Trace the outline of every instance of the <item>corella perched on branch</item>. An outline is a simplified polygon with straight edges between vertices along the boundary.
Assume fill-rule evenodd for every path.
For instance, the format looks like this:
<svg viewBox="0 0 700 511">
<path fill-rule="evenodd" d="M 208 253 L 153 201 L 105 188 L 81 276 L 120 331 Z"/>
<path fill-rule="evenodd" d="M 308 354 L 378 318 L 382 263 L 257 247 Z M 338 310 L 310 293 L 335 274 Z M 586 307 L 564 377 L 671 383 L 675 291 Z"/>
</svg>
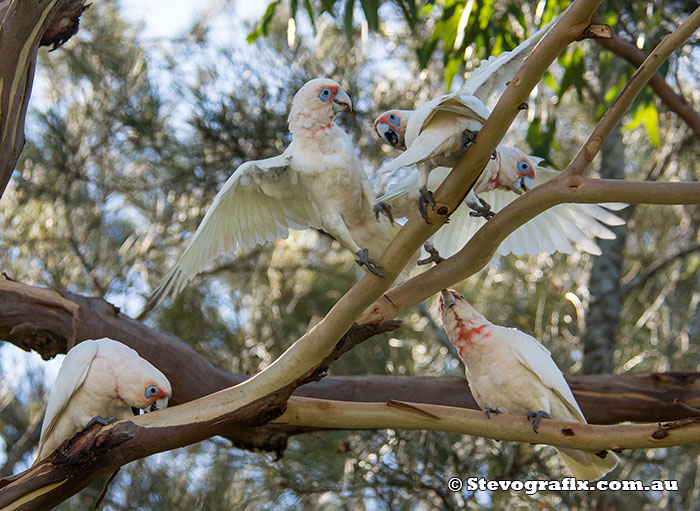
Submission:
<svg viewBox="0 0 700 511">
<path fill-rule="evenodd" d="M 435 206 L 429 186 L 428 177 L 433 169 L 440 166 L 453 168 L 491 112 L 486 104 L 490 98 L 500 95 L 532 50 L 554 22 L 556 18 L 540 29 L 513 50 L 485 60 L 471 75 L 459 91 L 437 97 L 423 104 L 414 110 L 390 110 L 381 114 L 374 122 L 375 132 L 384 140 L 394 147 L 405 151 L 401 155 L 381 167 L 379 173 L 393 172 L 401 168 L 415 165 L 419 173 L 419 208 L 424 219 L 428 222 L 425 205 Z"/>
<path fill-rule="evenodd" d="M 525 154 L 518 148 L 500 145 L 465 200 L 450 216 L 450 222 L 445 224 L 430 240 L 442 257 L 448 257 L 460 250 L 485 222 L 484 218 L 472 218 L 474 214 L 470 209 L 480 209 L 488 212 L 487 218 L 494 214 L 491 208 L 499 210 L 523 193 L 555 177 L 559 172 L 539 165 L 543 159 Z M 500 255 L 513 254 L 517 255 L 561 252 L 572 253 L 575 245 L 592 254 L 599 255 L 601 250 L 591 236 L 603 239 L 615 239 L 615 234 L 604 225 L 615 226 L 625 224 L 624 220 L 608 210 L 621 210 L 627 205 L 618 203 L 592 204 L 578 204 L 569 203 L 557 205 L 545 211 L 510 234 L 500 245 L 498 251 Z M 379 200 L 389 205 L 394 216 L 408 216 L 419 194 L 420 182 L 418 174 L 411 172 L 390 186 L 387 191 Z M 428 184 L 432 188 L 437 188 L 453 169 L 439 166 L 430 175 Z"/>
<path fill-rule="evenodd" d="M 116 419 L 127 419 L 140 410 L 149 411 L 165 408 L 172 393 L 169 381 L 157 368 L 139 356 L 136 351 L 117 341 L 107 338 L 96 340 L 86 340 L 73 347 L 63 361 L 50 394 L 42 427 L 39 447 L 36 462 L 40 461 L 48 456 L 62 443 L 93 422 L 107 423 Z"/>
<path fill-rule="evenodd" d="M 352 110 L 351 100 L 335 81 L 328 79 L 313 79 L 305 84 L 294 96 L 288 120 L 292 141 L 281 155 L 262 160 L 246 162 L 237 168 L 218 193 L 182 256 L 154 291 L 139 318 L 143 316 L 165 298 L 179 294 L 189 281 L 221 255 L 237 249 L 246 249 L 289 236 L 289 229 L 315 228 L 327 232 L 355 254 L 358 263 L 377 275 L 379 266 L 373 259 L 379 257 L 391 239 L 388 222 L 376 222 L 373 212 L 375 196 L 349 136 L 334 123 L 337 113 Z"/>
<path fill-rule="evenodd" d="M 551 418 L 562 421 L 587 423 L 561 372 L 552 359 L 549 351 L 534 338 L 516 329 L 502 327 L 491 323 L 454 290 L 443 290 L 439 302 L 443 324 L 449 338 L 457 349 L 463 362 L 470 389 L 477 403 L 487 414 L 504 412 L 509 414 L 526 415 L 533 420 L 533 428 L 536 433 L 541 418 Z M 562 460 L 574 477 L 586 480 L 597 480 L 616 467 L 619 458 L 609 450 L 596 453 L 570 449 L 557 449 Z"/>
</svg>

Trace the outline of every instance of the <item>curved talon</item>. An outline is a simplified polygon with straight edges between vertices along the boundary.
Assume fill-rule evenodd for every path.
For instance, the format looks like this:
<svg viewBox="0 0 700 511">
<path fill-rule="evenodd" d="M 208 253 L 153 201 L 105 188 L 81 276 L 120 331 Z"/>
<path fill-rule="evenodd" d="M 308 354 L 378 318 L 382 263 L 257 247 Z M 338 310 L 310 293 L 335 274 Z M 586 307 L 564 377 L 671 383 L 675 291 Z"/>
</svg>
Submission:
<svg viewBox="0 0 700 511">
<path fill-rule="evenodd" d="M 106 426 L 115 422 L 116 422 L 116 418 L 106 418 L 99 416 L 94 416 L 88 423 L 85 427 L 86 429 L 95 424 L 99 424 L 103 426 Z"/>
<path fill-rule="evenodd" d="M 489 220 L 497 214 L 491 210 L 491 206 L 484 200 L 480 197 L 477 197 L 481 205 L 481 206 L 477 208 L 472 208 L 476 210 L 469 213 L 471 217 L 483 217 L 487 220 Z"/>
<path fill-rule="evenodd" d="M 418 203 L 418 207 L 422 218 L 427 224 L 431 224 L 433 222 L 430 222 L 425 208 L 426 204 L 430 205 L 433 210 L 435 209 L 435 202 L 433 192 L 429 190 L 425 187 L 421 187 L 420 192 Z"/>
<path fill-rule="evenodd" d="M 391 206 L 387 202 L 381 201 L 376 203 L 373 207 L 373 211 L 375 215 L 376 220 L 379 221 L 380 214 L 383 214 L 387 216 L 392 226 L 395 224 Z"/>
<path fill-rule="evenodd" d="M 497 415 L 501 413 L 501 411 L 497 408 L 486 408 L 484 411 L 487 416 L 488 419 L 492 419 L 491 418 L 490 416 L 492 413 Z"/>
<path fill-rule="evenodd" d="M 541 411 L 535 412 L 531 411 L 527 413 L 528 420 L 534 419 L 532 423 L 533 432 L 537 433 L 537 429 L 542 418 L 552 419 L 550 414 L 544 411 L 540 410 Z"/>
<path fill-rule="evenodd" d="M 418 265 L 425 265 L 433 262 L 438 265 L 440 262 L 444 261 L 444 259 L 430 242 L 426 242 L 423 247 L 429 255 L 426 258 L 417 260 L 416 263 Z"/>
<path fill-rule="evenodd" d="M 387 278 L 376 270 L 382 268 L 377 262 L 370 258 L 368 252 L 367 248 L 359 250 L 356 254 L 358 258 L 355 260 L 357 264 L 361 266 L 365 266 L 368 271 L 374 275 L 381 278 Z"/>
</svg>

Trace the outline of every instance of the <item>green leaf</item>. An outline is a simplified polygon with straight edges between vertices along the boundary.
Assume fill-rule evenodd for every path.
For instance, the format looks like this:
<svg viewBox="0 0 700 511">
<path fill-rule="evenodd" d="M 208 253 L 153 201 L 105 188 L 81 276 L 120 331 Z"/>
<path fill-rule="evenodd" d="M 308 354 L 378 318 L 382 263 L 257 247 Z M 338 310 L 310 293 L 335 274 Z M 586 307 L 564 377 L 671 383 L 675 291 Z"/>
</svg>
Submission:
<svg viewBox="0 0 700 511">
<path fill-rule="evenodd" d="M 346 37 L 349 43 L 352 43 L 353 35 L 353 16 L 354 6 L 355 0 L 346 0 L 345 6 L 344 17 L 344 22 L 343 24 Z"/>
<path fill-rule="evenodd" d="M 379 20 L 378 16 L 379 0 L 360 0 L 361 5 L 370 30 L 377 31 L 379 27 Z"/>
<path fill-rule="evenodd" d="M 275 14 L 277 6 L 280 4 L 281 0 L 275 0 L 270 3 L 255 29 L 250 32 L 246 38 L 247 42 L 251 44 L 257 40 L 262 35 L 268 35 L 269 26 Z"/>
<path fill-rule="evenodd" d="M 556 123 L 556 119 L 550 119 L 543 129 L 540 117 L 536 117 L 529 125 L 526 139 L 532 150 L 535 155 L 542 157 L 550 161 L 549 154 L 552 147 L 555 141 Z"/>
<path fill-rule="evenodd" d="M 444 71 L 446 86 L 446 90 L 449 91 L 451 86 L 451 83 L 459 68 L 463 61 L 460 55 L 451 57 L 445 65 L 445 71 Z"/>
<path fill-rule="evenodd" d="M 634 130 L 641 124 L 643 124 L 651 142 L 655 148 L 659 148 L 658 112 L 652 101 L 639 105 L 634 114 L 633 119 L 622 128 L 623 130 L 628 131 Z"/>
<path fill-rule="evenodd" d="M 425 41 L 422 46 L 418 48 L 416 52 L 417 54 L 420 69 L 425 69 L 429 61 L 437 46 L 438 38 L 434 33 L 433 36 L 430 40 Z"/>
</svg>

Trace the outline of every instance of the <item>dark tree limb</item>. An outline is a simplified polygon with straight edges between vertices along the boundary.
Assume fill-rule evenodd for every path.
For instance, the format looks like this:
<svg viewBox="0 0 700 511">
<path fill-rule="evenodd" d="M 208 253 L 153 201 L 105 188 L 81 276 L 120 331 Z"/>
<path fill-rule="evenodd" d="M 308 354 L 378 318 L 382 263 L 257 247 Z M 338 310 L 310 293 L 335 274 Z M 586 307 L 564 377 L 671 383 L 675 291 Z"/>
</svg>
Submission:
<svg viewBox="0 0 700 511">
<path fill-rule="evenodd" d="M 123 314 L 105 300 L 29 286 L 6 279 L 0 279 L 0 338 L 27 350 L 35 350 L 46 359 L 65 351 L 70 338 L 74 334 L 77 341 L 107 336 L 129 345 L 164 372 L 173 386 L 173 404 L 191 401 L 237 384 L 247 379 L 246 375 L 233 374 L 219 369 L 174 335 L 158 332 Z M 674 397 L 693 406 L 700 406 L 700 373 L 679 373 L 582 376 L 570 377 L 568 381 L 588 420 L 593 423 L 607 424 L 626 421 L 672 420 L 687 416 L 687 411 L 673 404 Z M 293 395 L 347 401 L 384 402 L 391 400 L 415 402 L 478 409 L 464 378 L 448 377 L 406 377 L 363 375 L 327 377 L 319 382 L 309 383 L 296 389 Z M 279 425 L 269 424 L 258 428 L 229 428 L 224 435 L 240 447 L 278 451 L 283 448 L 289 435 L 307 431 L 303 429 L 287 429 Z M 363 331 L 357 329 L 346 338 L 348 346 L 361 337 L 352 337 Z"/>
<path fill-rule="evenodd" d="M 39 45 L 52 45 L 54 49 L 69 39 L 78 29 L 79 17 L 86 7 L 85 0 L 57 0 L 11 1 L 6 0 L 0 3 L 0 46 L 2 53 L 0 60 L 0 198 L 5 189 L 24 146 L 24 124 L 35 71 Z"/>
</svg>

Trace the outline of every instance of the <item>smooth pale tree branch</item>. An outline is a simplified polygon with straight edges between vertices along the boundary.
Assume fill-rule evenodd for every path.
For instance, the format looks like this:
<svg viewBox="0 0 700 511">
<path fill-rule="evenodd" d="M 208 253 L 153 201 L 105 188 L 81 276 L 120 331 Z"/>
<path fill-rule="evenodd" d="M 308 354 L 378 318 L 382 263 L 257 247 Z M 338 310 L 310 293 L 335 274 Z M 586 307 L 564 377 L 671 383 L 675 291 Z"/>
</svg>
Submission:
<svg viewBox="0 0 700 511">
<path fill-rule="evenodd" d="M 648 82 L 651 87 L 668 109 L 676 113 L 691 129 L 694 133 L 695 137 L 700 141 L 700 114 L 694 110 L 693 106 L 685 101 L 683 97 L 675 92 L 668 84 L 660 73 L 656 72 Z M 599 39 L 601 45 L 616 55 L 626 60 L 635 67 L 639 67 L 648 56 L 636 46 L 633 42 L 625 40 L 616 34 L 612 34 L 611 38 Z M 597 13 L 592 19 L 600 23 L 600 17 Z"/>
<path fill-rule="evenodd" d="M 655 74 L 664 61 L 700 27 L 700 6 L 674 31 L 666 36 L 642 63 L 612 104 L 600 120 L 586 142 L 564 172 L 581 175 L 600 150 L 603 143 L 617 124 L 642 89 Z"/>
<path fill-rule="evenodd" d="M 0 2 L 0 46 L 2 53 L 0 60 L 0 198 L 5 189 L 24 146 L 24 124 L 33 81 L 39 45 L 53 45 L 54 49 L 70 38 L 78 29 L 79 17 L 86 7 L 85 0 L 37 0 L 35 1 L 10 1 Z"/>
<path fill-rule="evenodd" d="M 257 402 L 242 408 L 234 408 L 233 404 L 219 399 L 219 393 L 185 404 L 114 423 L 105 427 L 95 424 L 65 442 L 48 458 L 25 472 L 0 480 L 0 509 L 27 510 L 38 511 L 50 508 L 94 480 L 133 460 L 200 441 L 222 432 L 226 426 L 253 426 L 260 421 L 260 406 L 266 409 L 270 404 Z M 490 420 L 483 412 L 458 408 L 398 401 L 382 403 L 359 403 L 292 397 L 286 403 L 287 411 L 272 421 L 283 426 L 335 429 L 415 429 L 453 432 L 503 440 L 548 444 L 560 447 L 571 447 L 596 452 L 607 449 L 651 448 L 693 444 L 700 442 L 700 418 L 689 418 L 666 423 L 602 426 L 543 420 L 536 434 L 527 419 L 521 416 L 493 415 Z"/>
<path fill-rule="evenodd" d="M 79 342 L 86 339 L 109 337 L 129 345 L 161 370 L 171 382 L 174 394 L 171 405 L 191 401 L 237 384 L 247 379 L 247 375 L 229 373 L 218 368 L 174 335 L 158 332 L 123 314 L 102 299 L 39 288 L 0 278 L 0 338 L 27 350 L 34 350 L 47 359 L 59 353 L 64 353 L 72 336 Z M 668 373 L 580 376 L 569 377 L 568 381 L 586 417 L 592 423 L 614 423 L 625 421 L 671 420 L 683 417 L 688 413 L 672 404 L 674 397 L 695 406 L 700 406 L 700 372 L 675 372 Z M 329 376 L 319 381 L 296 388 L 294 395 L 317 398 L 350 401 L 375 401 L 400 400 L 478 409 L 464 379 L 453 377 L 420 377 L 360 375 L 356 376 Z M 285 447 L 286 432 L 270 425 L 253 429 L 229 429 L 225 436 L 241 447 L 279 451 Z"/>
<path fill-rule="evenodd" d="M 689 418 L 663 423 L 641 424 L 599 425 L 543 420 L 535 433 L 530 422 L 526 417 L 503 414 L 492 414 L 490 419 L 480 411 L 434 405 L 395 401 L 384 403 L 363 403 L 323 400 L 293 397 L 289 400 L 287 411 L 272 422 L 286 425 L 303 426 L 315 425 L 331 429 L 402 429 L 433 430 L 466 434 L 495 439 L 574 448 L 596 452 L 611 449 L 630 449 L 668 447 L 679 445 L 697 444 L 700 440 L 700 417 Z"/>
<path fill-rule="evenodd" d="M 617 202 L 660 204 L 700 204 L 700 183 L 633 182 L 616 180 L 585 179 L 580 176 L 599 151 L 603 143 L 645 84 L 667 57 L 691 35 L 700 25 L 700 7 L 672 33 L 666 36 L 633 76 L 598 123 L 584 145 L 564 171 L 556 178 L 535 188 L 512 202 L 487 223 L 470 239 L 462 250 L 433 268 L 412 278 L 391 290 L 366 310 L 358 321 L 362 323 L 380 321 L 396 317 L 441 290 L 467 278 L 483 268 L 491 259 L 501 242 L 515 230 L 539 214 L 556 205 L 566 202 L 582 203 Z M 442 188 L 455 173 L 454 170 L 444 182 Z M 501 98 L 505 98 L 511 86 Z M 533 52 L 534 56 L 539 46 Z"/>
</svg>

